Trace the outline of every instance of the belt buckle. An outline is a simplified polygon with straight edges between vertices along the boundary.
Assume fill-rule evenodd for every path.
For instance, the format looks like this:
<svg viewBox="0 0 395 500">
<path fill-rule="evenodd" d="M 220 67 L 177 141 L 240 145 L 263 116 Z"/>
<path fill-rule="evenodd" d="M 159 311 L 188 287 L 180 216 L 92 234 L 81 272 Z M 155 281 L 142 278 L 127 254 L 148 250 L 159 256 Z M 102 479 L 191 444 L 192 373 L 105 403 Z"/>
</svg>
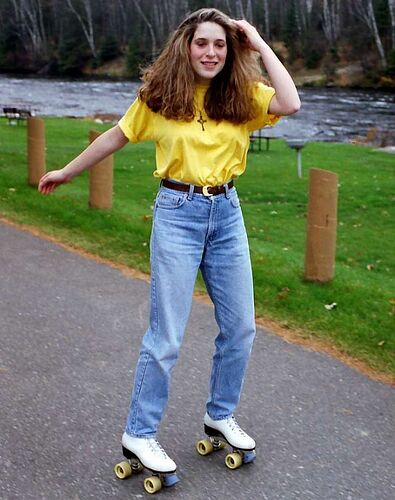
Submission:
<svg viewBox="0 0 395 500">
<path fill-rule="evenodd" d="M 208 191 L 211 186 L 203 186 L 202 188 L 202 192 L 204 196 L 209 197 L 207 196 L 211 196 L 210 192 Z"/>
</svg>

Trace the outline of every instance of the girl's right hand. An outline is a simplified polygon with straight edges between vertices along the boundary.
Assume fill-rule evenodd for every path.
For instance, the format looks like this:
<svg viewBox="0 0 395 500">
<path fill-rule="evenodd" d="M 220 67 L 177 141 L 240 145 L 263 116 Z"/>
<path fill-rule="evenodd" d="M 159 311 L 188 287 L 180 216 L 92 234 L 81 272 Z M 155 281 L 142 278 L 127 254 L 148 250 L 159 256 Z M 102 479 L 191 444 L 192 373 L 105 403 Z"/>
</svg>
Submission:
<svg viewBox="0 0 395 500">
<path fill-rule="evenodd" d="M 52 193 L 59 185 L 69 182 L 70 177 L 65 174 L 64 169 L 59 170 L 55 170 L 47 173 L 40 179 L 38 187 L 39 192 L 45 195 Z"/>
</svg>

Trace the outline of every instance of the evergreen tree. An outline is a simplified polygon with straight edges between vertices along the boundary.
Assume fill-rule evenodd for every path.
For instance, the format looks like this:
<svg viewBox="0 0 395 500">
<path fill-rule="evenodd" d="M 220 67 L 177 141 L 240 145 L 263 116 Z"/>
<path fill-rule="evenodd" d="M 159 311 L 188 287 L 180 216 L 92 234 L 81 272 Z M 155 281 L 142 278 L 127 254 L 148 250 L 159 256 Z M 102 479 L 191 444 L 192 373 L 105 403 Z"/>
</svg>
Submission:
<svg viewBox="0 0 395 500">
<path fill-rule="evenodd" d="M 139 78 L 140 69 L 139 71 L 140 56 L 138 46 L 134 37 L 130 38 L 126 55 L 126 66 L 128 75 L 134 78 Z"/>
<path fill-rule="evenodd" d="M 296 11 L 295 0 L 291 0 L 288 5 L 286 21 L 284 29 L 283 36 L 285 43 L 289 51 L 289 62 L 293 62 L 297 55 L 297 44 L 298 34 L 296 18 Z"/>
<path fill-rule="evenodd" d="M 101 64 L 116 58 L 120 53 L 117 40 L 113 35 L 109 35 L 103 38 L 99 50 L 98 63 Z"/>
<path fill-rule="evenodd" d="M 82 74 L 82 70 L 89 58 L 87 54 L 88 47 L 78 38 L 73 37 L 63 41 L 59 51 L 58 66 L 59 73 L 64 75 L 77 76 Z"/>
</svg>

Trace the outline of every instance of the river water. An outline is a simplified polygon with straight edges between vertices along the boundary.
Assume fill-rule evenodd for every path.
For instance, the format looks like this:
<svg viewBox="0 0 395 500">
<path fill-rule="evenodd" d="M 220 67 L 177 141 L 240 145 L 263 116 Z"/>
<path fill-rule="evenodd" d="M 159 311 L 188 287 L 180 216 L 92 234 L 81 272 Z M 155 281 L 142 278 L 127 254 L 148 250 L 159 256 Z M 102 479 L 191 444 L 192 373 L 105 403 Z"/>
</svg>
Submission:
<svg viewBox="0 0 395 500">
<path fill-rule="evenodd" d="M 370 126 L 395 133 L 395 93 L 377 90 L 361 90 L 330 88 L 301 88 L 300 93 L 303 108 L 295 115 L 283 118 L 273 129 L 273 135 L 293 138 L 303 138 L 309 140 L 348 142 L 357 136 L 365 136 Z M 0 74 L 0 107 L 11 105 L 31 108 L 36 116 L 69 116 L 80 117 L 103 113 L 123 114 L 134 99 L 139 83 L 134 81 L 116 81 L 22 78 Z"/>
</svg>

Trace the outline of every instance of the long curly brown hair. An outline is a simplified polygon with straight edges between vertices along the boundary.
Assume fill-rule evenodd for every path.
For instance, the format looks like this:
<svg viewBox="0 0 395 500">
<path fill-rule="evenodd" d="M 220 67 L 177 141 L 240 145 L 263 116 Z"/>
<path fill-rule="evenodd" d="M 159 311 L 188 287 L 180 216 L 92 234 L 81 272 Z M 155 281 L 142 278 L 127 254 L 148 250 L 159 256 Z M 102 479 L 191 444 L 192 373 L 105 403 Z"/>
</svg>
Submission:
<svg viewBox="0 0 395 500">
<path fill-rule="evenodd" d="M 212 80 L 205 96 L 205 109 L 208 116 L 215 120 L 226 120 L 237 124 L 246 122 L 256 117 L 257 111 L 252 98 L 252 86 L 259 81 L 264 81 L 256 53 L 249 48 L 245 36 L 238 31 L 227 15 L 214 8 L 204 8 L 190 14 L 171 35 L 166 45 L 156 60 L 149 67 L 144 70 L 142 77 L 143 83 L 138 92 L 139 97 L 152 111 L 160 113 L 167 118 L 185 121 L 190 121 L 195 117 L 194 101 L 195 75 L 190 61 L 189 48 L 198 25 L 205 22 L 213 22 L 223 27 L 226 33 L 227 47 L 227 55 L 224 67 Z"/>
</svg>

